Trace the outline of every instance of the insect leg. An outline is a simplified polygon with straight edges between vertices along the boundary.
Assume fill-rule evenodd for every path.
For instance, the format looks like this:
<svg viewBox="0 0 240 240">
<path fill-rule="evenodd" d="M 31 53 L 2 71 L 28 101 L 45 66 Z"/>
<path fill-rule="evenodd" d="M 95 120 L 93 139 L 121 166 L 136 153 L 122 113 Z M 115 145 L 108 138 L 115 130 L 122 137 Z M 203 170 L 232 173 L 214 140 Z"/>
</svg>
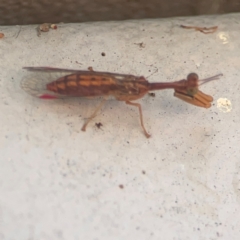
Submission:
<svg viewBox="0 0 240 240">
<path fill-rule="evenodd" d="M 107 97 L 103 98 L 99 105 L 98 105 L 94 111 L 84 124 L 81 130 L 84 131 L 86 131 L 86 128 L 89 122 L 95 117 L 96 117 L 97 112 L 100 110 L 105 103 L 107 99 Z"/>
<path fill-rule="evenodd" d="M 142 109 L 140 104 L 138 103 L 133 103 L 129 101 L 126 101 L 126 104 L 131 105 L 137 107 L 138 107 L 140 116 L 140 120 L 142 128 L 146 137 L 149 138 L 151 135 L 148 133 L 147 132 L 144 126 L 143 120 Z"/>
</svg>

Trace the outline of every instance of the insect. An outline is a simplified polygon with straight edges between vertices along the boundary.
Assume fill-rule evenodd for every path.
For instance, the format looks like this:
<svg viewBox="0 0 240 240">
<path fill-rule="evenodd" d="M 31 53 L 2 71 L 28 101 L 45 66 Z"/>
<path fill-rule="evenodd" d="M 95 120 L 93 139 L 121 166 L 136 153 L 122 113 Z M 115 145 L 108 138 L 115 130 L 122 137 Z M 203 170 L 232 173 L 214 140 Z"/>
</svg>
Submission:
<svg viewBox="0 0 240 240">
<path fill-rule="evenodd" d="M 142 76 L 104 72 L 88 71 L 67 69 L 44 67 L 24 67 L 24 69 L 34 72 L 34 73 L 24 78 L 21 84 L 23 90 L 36 97 L 43 99 L 54 99 L 70 97 L 103 97 L 99 104 L 83 125 L 81 130 L 85 131 L 88 124 L 93 119 L 109 97 L 113 96 L 116 100 L 123 101 L 128 105 L 138 108 L 141 126 L 146 137 L 149 138 L 150 134 L 145 130 L 142 111 L 140 103 L 131 102 L 141 98 L 150 91 L 166 89 L 174 89 L 174 96 L 186 102 L 199 107 L 207 108 L 211 107 L 212 97 L 200 91 L 198 87 L 203 84 L 219 78 L 223 74 L 219 74 L 212 77 L 201 80 L 199 80 L 197 73 L 190 73 L 187 77 L 187 79 L 171 82 L 158 82 L 150 83 Z"/>
</svg>

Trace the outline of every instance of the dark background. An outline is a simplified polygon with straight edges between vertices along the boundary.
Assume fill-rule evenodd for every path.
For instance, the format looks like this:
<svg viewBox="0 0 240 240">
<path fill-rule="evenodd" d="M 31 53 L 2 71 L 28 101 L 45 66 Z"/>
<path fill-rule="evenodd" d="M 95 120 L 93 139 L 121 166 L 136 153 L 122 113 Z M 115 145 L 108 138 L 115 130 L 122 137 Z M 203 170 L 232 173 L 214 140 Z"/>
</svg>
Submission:
<svg viewBox="0 0 240 240">
<path fill-rule="evenodd" d="M 63 0 L 59 1 L 49 0 L 0 0 L 0 25 L 38 24 L 47 22 L 51 23 L 66 22 L 79 22 L 98 21 L 121 20 L 132 19 L 155 18 L 182 16 L 189 16 L 209 14 L 220 14 L 240 11 L 240 0 L 159 0 Z"/>
</svg>

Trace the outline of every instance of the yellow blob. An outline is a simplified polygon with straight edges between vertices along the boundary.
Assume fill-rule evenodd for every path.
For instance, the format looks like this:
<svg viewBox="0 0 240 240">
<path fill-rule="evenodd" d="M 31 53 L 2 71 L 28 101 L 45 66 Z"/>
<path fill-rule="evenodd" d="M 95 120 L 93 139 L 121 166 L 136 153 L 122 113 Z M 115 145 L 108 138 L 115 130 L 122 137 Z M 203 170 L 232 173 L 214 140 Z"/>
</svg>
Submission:
<svg viewBox="0 0 240 240">
<path fill-rule="evenodd" d="M 226 98 L 219 98 L 217 101 L 217 107 L 220 111 L 225 113 L 230 112 L 231 112 L 232 108 L 232 104 L 231 101 Z"/>
</svg>

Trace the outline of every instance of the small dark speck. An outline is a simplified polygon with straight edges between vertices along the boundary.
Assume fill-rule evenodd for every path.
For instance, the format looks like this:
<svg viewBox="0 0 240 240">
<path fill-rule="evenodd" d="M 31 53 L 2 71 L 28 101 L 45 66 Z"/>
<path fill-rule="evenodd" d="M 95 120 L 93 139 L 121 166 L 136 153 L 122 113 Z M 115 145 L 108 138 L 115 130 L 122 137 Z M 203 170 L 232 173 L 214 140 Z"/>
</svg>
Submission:
<svg viewBox="0 0 240 240">
<path fill-rule="evenodd" d="M 129 141 L 126 142 L 129 144 Z"/>
<path fill-rule="evenodd" d="M 103 125 L 100 121 L 99 123 L 95 123 L 95 125 L 99 130 Z"/>
<path fill-rule="evenodd" d="M 106 55 L 103 51 L 101 54 L 102 56 L 106 56 Z"/>
<path fill-rule="evenodd" d="M 123 189 L 125 187 L 121 184 L 120 183 L 119 188 Z"/>
<path fill-rule="evenodd" d="M 142 174 L 146 174 L 146 173 L 143 169 Z"/>
</svg>

